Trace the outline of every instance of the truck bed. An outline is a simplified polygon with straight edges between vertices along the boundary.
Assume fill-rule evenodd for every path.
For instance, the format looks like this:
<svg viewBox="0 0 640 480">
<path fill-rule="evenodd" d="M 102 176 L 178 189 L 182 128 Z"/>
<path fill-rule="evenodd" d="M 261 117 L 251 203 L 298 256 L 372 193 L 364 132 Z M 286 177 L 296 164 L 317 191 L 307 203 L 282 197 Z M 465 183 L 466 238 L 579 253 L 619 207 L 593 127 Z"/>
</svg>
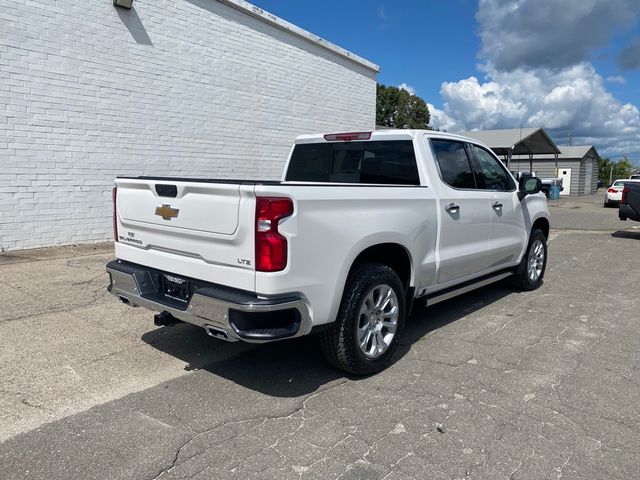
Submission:
<svg viewBox="0 0 640 480">
<path fill-rule="evenodd" d="M 396 184 L 386 184 L 384 183 L 376 184 L 328 182 L 313 182 L 291 181 L 269 180 L 225 179 L 185 177 L 155 176 L 117 176 L 115 180 L 140 180 L 166 183 L 177 182 L 209 183 L 216 184 L 227 184 L 253 186 L 280 186 L 284 185 L 293 186 L 330 187 L 354 187 L 367 188 L 374 187 L 397 188 L 429 188 L 428 186 Z"/>
</svg>

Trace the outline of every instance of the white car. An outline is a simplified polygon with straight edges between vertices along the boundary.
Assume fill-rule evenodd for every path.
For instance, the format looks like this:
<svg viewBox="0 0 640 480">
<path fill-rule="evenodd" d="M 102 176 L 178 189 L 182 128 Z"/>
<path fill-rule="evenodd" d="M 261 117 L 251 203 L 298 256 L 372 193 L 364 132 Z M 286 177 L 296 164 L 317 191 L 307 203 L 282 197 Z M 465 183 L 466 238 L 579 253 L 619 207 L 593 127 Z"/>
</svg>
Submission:
<svg viewBox="0 0 640 480">
<path fill-rule="evenodd" d="M 390 363 L 414 300 L 420 298 L 431 304 L 511 276 L 519 289 L 534 290 L 542 284 L 547 258 L 547 241 L 550 227 L 549 214 L 539 178 L 523 178 L 519 184 L 489 148 L 469 138 L 434 131 L 412 130 L 386 130 L 371 132 L 306 135 L 297 138 L 281 181 L 220 180 L 150 177 L 117 177 L 114 195 L 115 260 L 106 265 L 110 278 L 109 291 L 126 304 L 155 310 L 157 326 L 183 321 L 202 327 L 210 336 L 225 340 L 259 343 L 318 333 L 325 356 L 334 365 L 353 374 L 372 374 Z"/>
<path fill-rule="evenodd" d="M 614 181 L 612 185 L 608 188 L 605 194 L 604 203 L 604 207 L 617 206 L 620 204 L 622 197 L 622 193 L 624 186 L 624 182 L 639 182 L 640 180 L 632 179 L 619 179 Z"/>
</svg>

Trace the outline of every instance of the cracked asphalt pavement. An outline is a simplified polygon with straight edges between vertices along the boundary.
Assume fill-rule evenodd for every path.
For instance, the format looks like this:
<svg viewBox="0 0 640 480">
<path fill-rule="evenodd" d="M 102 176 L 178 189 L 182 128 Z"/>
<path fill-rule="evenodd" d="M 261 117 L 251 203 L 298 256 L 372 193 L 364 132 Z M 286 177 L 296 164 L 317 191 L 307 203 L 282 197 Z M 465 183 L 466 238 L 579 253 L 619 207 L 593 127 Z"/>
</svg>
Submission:
<svg viewBox="0 0 640 480">
<path fill-rule="evenodd" d="M 564 200 L 550 205 L 553 223 L 546 280 L 541 290 L 519 294 L 502 282 L 427 309 L 417 303 L 393 366 L 377 375 L 362 379 L 346 377 L 326 364 L 313 337 L 261 346 L 226 343 L 207 337 L 203 331 L 188 325 L 156 329 L 150 312 L 121 305 L 105 291 L 104 263 L 112 256 L 111 245 L 82 246 L 0 254 L 0 462 L 2 479 L 350 479 L 457 479 L 635 478 L 640 466 L 640 304 L 637 287 L 640 279 L 640 224 L 618 222 L 616 209 L 602 209 L 600 196 Z"/>
</svg>

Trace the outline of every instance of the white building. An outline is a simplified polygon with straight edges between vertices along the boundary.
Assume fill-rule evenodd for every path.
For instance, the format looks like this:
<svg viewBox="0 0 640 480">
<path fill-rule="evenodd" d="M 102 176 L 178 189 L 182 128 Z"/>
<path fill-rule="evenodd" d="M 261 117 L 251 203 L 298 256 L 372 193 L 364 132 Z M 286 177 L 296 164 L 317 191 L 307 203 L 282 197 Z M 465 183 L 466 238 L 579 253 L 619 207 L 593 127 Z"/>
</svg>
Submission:
<svg viewBox="0 0 640 480">
<path fill-rule="evenodd" d="M 0 119 L 0 246 L 3 250 L 108 240 L 111 236 L 111 189 L 115 175 L 159 175 L 271 179 L 278 178 L 295 135 L 315 131 L 372 130 L 375 124 L 376 79 L 378 66 L 241 0 L 134 0 L 132 11 L 112 6 L 112 0 L 4 0 L 0 15 L 0 106 L 4 112 Z"/>
</svg>

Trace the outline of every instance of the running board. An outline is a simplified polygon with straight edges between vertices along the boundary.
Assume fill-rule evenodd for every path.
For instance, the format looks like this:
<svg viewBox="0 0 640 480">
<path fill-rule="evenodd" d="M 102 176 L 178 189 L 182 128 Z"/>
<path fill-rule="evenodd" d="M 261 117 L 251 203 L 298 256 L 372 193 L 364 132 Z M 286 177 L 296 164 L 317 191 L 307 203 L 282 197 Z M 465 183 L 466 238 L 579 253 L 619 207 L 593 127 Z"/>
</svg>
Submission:
<svg viewBox="0 0 640 480">
<path fill-rule="evenodd" d="M 504 272 L 487 276 L 465 283 L 460 286 L 455 286 L 440 292 L 438 292 L 426 297 L 426 305 L 429 306 L 445 301 L 454 297 L 499 281 L 513 275 L 513 271 Z"/>
</svg>

